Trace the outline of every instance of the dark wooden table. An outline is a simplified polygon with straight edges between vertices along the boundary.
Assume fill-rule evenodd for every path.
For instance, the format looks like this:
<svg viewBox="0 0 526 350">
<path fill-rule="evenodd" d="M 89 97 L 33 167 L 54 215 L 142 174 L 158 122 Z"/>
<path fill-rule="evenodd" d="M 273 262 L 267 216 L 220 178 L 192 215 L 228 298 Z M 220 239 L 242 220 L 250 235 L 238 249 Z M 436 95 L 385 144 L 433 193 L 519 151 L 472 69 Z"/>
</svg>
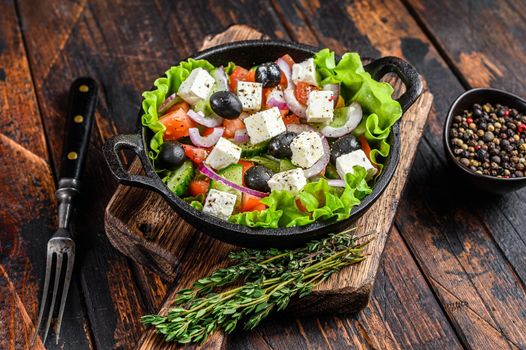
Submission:
<svg viewBox="0 0 526 350">
<path fill-rule="evenodd" d="M 526 189 L 500 198 L 466 191 L 448 170 L 442 145 L 442 127 L 448 107 L 456 96 L 470 87 L 493 86 L 526 96 L 526 3 L 522 1 L 429 0 L 313 1 L 280 0 L 260 1 L 100 1 L 96 0 L 58 1 L 1 0 L 0 7 L 0 153 L 1 168 L 0 233 L 0 349 L 27 349 L 37 313 L 44 270 L 45 244 L 56 224 L 56 201 L 54 197 L 65 121 L 66 93 L 71 80 L 80 75 L 92 75 L 102 84 L 85 180 L 85 189 L 77 225 L 79 240 L 78 268 L 71 288 L 59 346 L 48 341 L 48 348 L 85 349 L 133 348 L 141 334 L 140 315 L 156 311 L 169 287 L 157 276 L 126 259 L 110 246 L 103 229 L 103 209 L 116 186 L 99 151 L 107 137 L 134 130 L 140 95 L 161 72 L 180 59 L 196 51 L 205 36 L 221 32 L 234 24 L 246 24 L 272 37 L 328 47 L 340 53 L 350 49 L 371 57 L 394 55 L 410 60 L 425 77 L 436 100 L 389 238 L 375 288 L 369 306 L 357 315 L 295 319 L 280 317 L 268 321 L 252 332 L 237 332 L 229 338 L 229 347 L 261 349 L 347 348 L 526 349 Z"/>
</svg>

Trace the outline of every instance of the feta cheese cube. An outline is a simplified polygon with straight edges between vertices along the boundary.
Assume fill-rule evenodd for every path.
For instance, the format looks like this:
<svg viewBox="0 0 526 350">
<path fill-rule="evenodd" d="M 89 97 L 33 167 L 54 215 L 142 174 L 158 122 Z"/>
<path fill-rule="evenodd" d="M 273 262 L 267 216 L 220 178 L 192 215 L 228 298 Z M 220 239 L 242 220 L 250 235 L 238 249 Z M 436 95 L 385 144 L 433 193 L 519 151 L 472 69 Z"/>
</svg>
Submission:
<svg viewBox="0 0 526 350">
<path fill-rule="evenodd" d="M 377 172 L 377 170 L 371 163 L 368 158 L 365 154 L 363 150 L 357 150 L 350 153 L 342 155 L 336 159 L 336 169 L 339 175 L 344 180 L 347 173 L 353 173 L 354 171 L 353 167 L 358 165 L 363 167 L 367 170 L 367 175 L 366 180 L 370 180 Z"/>
<path fill-rule="evenodd" d="M 244 119 L 245 125 L 250 138 L 250 143 L 255 144 L 269 140 L 273 137 L 286 131 L 286 127 L 282 119 L 278 107 L 274 107 L 269 109 L 256 113 L 251 116 Z"/>
<path fill-rule="evenodd" d="M 292 143 L 290 144 L 290 148 L 292 152 L 292 156 L 291 160 L 293 164 L 299 166 L 303 168 L 309 168 L 315 164 L 323 155 L 324 151 L 322 141 L 320 135 L 316 132 L 310 131 L 301 133 L 293 139 Z"/>
<path fill-rule="evenodd" d="M 205 160 L 205 163 L 214 169 L 218 170 L 226 167 L 231 164 L 236 163 L 239 161 L 241 154 L 241 148 L 227 139 L 221 137 L 214 147 L 211 152 Z"/>
<path fill-rule="evenodd" d="M 294 194 L 298 193 L 307 183 L 307 180 L 302 169 L 297 168 L 294 169 L 278 173 L 274 175 L 269 179 L 268 184 L 271 190 L 285 190 L 290 192 Z"/>
<path fill-rule="evenodd" d="M 334 96 L 332 91 L 313 91 L 309 93 L 306 112 L 308 122 L 321 123 L 328 123 L 333 120 L 334 112 Z"/>
<path fill-rule="evenodd" d="M 203 212 L 210 214 L 224 220 L 228 220 L 230 216 L 233 212 L 236 202 L 237 197 L 233 194 L 216 190 L 217 189 L 211 189 L 209 191 L 203 207 Z"/>
<path fill-rule="evenodd" d="M 313 58 L 310 58 L 300 63 L 293 64 L 292 69 L 292 80 L 296 83 L 301 81 L 313 85 L 318 86 L 316 70 L 314 60 Z"/>
<path fill-rule="evenodd" d="M 189 76 L 183 81 L 178 90 L 177 93 L 181 98 L 190 104 L 195 104 L 199 101 L 208 97 L 215 83 L 215 79 L 203 68 L 197 68 L 192 70 Z"/>
<path fill-rule="evenodd" d="M 237 95 L 242 105 L 243 111 L 257 111 L 261 109 L 262 99 L 262 83 L 239 81 L 237 85 Z"/>
</svg>

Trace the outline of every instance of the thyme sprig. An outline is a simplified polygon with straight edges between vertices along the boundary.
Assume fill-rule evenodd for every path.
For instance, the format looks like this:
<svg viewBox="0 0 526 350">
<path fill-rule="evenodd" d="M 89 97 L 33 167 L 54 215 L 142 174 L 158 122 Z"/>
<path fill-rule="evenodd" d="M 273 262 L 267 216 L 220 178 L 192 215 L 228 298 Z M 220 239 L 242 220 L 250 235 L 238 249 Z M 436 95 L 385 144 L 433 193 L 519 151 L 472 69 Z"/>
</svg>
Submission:
<svg viewBox="0 0 526 350">
<path fill-rule="evenodd" d="M 165 315 L 147 315 L 142 317 L 142 323 L 156 327 L 156 331 L 164 335 L 166 342 L 174 341 L 180 343 L 203 343 L 214 330 L 222 329 L 230 334 L 242 321 L 244 329 L 252 329 L 273 311 L 279 311 L 286 308 L 292 297 L 305 297 L 319 284 L 344 267 L 364 260 L 363 249 L 370 241 L 359 243 L 353 233 L 354 227 L 321 240 L 313 241 L 301 248 L 290 250 L 270 249 L 266 250 L 244 249 L 230 253 L 229 258 L 237 264 L 216 271 L 209 276 L 198 280 L 190 288 L 179 291 L 174 301 L 175 306 Z"/>
</svg>

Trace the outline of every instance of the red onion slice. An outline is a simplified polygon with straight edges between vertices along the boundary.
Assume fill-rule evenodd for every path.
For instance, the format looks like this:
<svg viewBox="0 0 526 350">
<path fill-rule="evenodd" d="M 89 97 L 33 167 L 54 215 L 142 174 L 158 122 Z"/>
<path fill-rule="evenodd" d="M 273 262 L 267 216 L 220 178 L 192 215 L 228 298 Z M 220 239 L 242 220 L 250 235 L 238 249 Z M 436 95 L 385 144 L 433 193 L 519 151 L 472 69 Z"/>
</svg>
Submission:
<svg viewBox="0 0 526 350">
<path fill-rule="evenodd" d="M 340 94 L 340 85 L 338 84 L 327 84 L 323 86 L 323 90 L 327 91 L 331 91 L 333 92 L 334 100 L 334 108 L 337 105 Z"/>
<path fill-rule="evenodd" d="M 158 109 L 158 113 L 159 115 L 163 115 L 165 113 L 176 103 L 180 100 L 177 96 L 176 93 L 171 94 L 173 95 L 168 96 Z"/>
<path fill-rule="evenodd" d="M 214 74 L 214 78 L 216 82 L 218 90 L 219 91 L 230 91 L 227 76 L 223 66 L 219 66 L 221 67 L 217 68 Z"/>
<path fill-rule="evenodd" d="M 223 134 L 224 130 L 223 128 L 214 128 L 214 131 L 209 135 L 204 137 L 200 135 L 198 128 L 188 128 L 190 138 L 193 144 L 198 147 L 207 148 L 214 146 L 216 144 Z"/>
<path fill-rule="evenodd" d="M 293 81 L 292 83 L 291 72 L 291 67 L 281 58 L 279 58 L 276 62 L 280 69 L 284 74 L 287 80 L 287 88 L 292 88 L 294 85 Z"/>
<path fill-rule="evenodd" d="M 306 107 L 301 104 L 296 98 L 295 96 L 294 89 L 289 87 L 290 88 L 285 89 L 284 93 L 284 97 L 287 104 L 290 110 L 291 111 L 296 115 L 301 118 L 305 119 L 306 117 Z"/>
<path fill-rule="evenodd" d="M 222 118 L 215 116 L 207 117 L 206 118 L 202 112 L 196 112 L 190 109 L 187 113 L 188 116 L 197 123 L 204 126 L 211 128 L 212 127 L 216 127 L 222 124 L 223 120 Z"/>
<path fill-rule="evenodd" d="M 234 142 L 237 144 L 243 144 L 247 143 L 250 139 L 250 138 L 246 129 L 239 129 L 235 131 L 234 136 Z"/>
<path fill-rule="evenodd" d="M 307 169 L 304 169 L 304 173 L 305 177 L 309 178 L 319 174 L 324 170 L 329 162 L 330 158 L 330 148 L 327 140 L 325 137 L 321 137 L 322 145 L 324 154 L 323 155 L 313 166 Z"/>
<path fill-rule="evenodd" d="M 242 192 L 251 195 L 261 198 L 268 196 L 268 193 L 261 192 L 256 190 L 250 189 L 232 182 L 222 177 L 216 173 L 210 168 L 205 164 L 203 163 L 199 165 L 198 170 L 203 174 L 213 180 L 221 182 L 225 185 Z"/>
<path fill-rule="evenodd" d="M 309 125 L 305 124 L 288 124 L 286 127 L 287 131 L 299 134 L 303 132 L 315 132 L 319 133 L 316 130 Z"/>
<path fill-rule="evenodd" d="M 328 182 L 329 186 L 334 187 L 346 187 L 346 185 L 345 180 L 341 179 L 330 179 L 326 182 Z"/>
<path fill-rule="evenodd" d="M 346 109 L 344 113 L 346 113 L 346 121 L 344 125 L 340 127 L 332 127 L 328 125 L 324 127 L 320 130 L 321 134 L 327 137 L 341 137 L 353 131 L 358 125 L 361 122 L 363 113 L 361 107 L 358 103 L 355 102 L 347 107 L 343 107 Z"/>
<path fill-rule="evenodd" d="M 283 110 L 287 109 L 288 107 L 287 103 L 286 102 L 282 91 L 278 89 L 273 89 L 269 94 L 267 98 L 267 105 L 270 107 L 278 107 L 278 109 Z"/>
</svg>

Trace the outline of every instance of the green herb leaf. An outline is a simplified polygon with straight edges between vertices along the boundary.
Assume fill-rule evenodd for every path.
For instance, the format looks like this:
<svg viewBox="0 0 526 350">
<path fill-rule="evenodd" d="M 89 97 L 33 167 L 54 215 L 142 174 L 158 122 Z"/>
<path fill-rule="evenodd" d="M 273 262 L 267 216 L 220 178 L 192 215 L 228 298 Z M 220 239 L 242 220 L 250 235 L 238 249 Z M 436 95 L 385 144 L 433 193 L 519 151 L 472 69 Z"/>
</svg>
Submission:
<svg viewBox="0 0 526 350">
<path fill-rule="evenodd" d="M 340 233 L 331 235 L 323 240 L 311 242 L 302 248 L 282 251 L 275 249 L 262 250 L 244 249 L 230 254 L 229 258 L 235 260 L 237 264 L 215 271 L 211 276 L 197 280 L 191 288 L 179 291 L 176 300 L 183 303 L 168 312 L 168 316 L 156 315 L 146 315 L 140 320 L 145 324 L 156 328 L 157 332 L 164 335 L 166 341 L 172 341 L 180 343 L 203 343 L 216 329 L 222 329 L 228 333 L 236 329 L 237 325 L 241 322 L 244 329 L 253 329 L 274 310 L 282 310 L 286 308 L 293 297 L 305 297 L 320 283 L 344 267 L 364 260 L 363 249 L 368 242 L 357 243 L 352 229 Z M 222 286 L 238 282 L 244 279 L 246 284 L 236 284 L 233 288 L 216 290 Z"/>
</svg>

